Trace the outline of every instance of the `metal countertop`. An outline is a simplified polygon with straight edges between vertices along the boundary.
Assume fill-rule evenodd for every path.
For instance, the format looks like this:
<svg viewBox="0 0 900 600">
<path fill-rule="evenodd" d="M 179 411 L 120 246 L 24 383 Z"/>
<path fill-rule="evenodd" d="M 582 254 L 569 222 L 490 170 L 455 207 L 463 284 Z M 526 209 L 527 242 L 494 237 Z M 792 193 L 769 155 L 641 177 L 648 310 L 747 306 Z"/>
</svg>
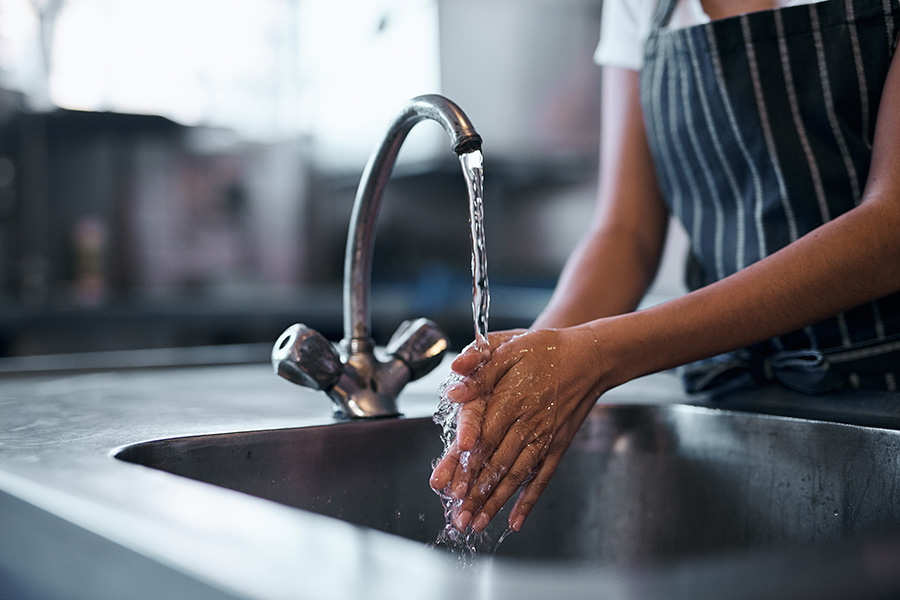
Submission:
<svg viewBox="0 0 900 600">
<path fill-rule="evenodd" d="M 274 376 L 268 365 L 232 366 L 0 375 L 0 593 L 15 598 L 259 598 L 543 598 L 547 597 L 672 598 L 721 598 L 724 584 L 738 597 L 825 597 L 835 592 L 835 580 L 856 582 L 860 596 L 878 597 L 886 588 L 896 596 L 900 585 L 894 572 L 886 574 L 859 557 L 879 556 L 892 568 L 900 561 L 900 538 L 856 543 L 798 553 L 769 552 L 739 559 L 732 557 L 646 569 L 588 568 L 486 561 L 469 571 L 459 571 L 442 554 L 404 539 L 114 459 L 118 448 L 138 442 L 189 435 L 332 424 L 330 404 L 323 394 L 296 387 Z M 677 379 L 667 372 L 638 380 L 608 393 L 606 402 L 684 402 Z M 407 417 L 429 416 L 436 406 L 436 386 L 447 370 L 441 370 L 409 386 L 399 402 Z"/>
</svg>

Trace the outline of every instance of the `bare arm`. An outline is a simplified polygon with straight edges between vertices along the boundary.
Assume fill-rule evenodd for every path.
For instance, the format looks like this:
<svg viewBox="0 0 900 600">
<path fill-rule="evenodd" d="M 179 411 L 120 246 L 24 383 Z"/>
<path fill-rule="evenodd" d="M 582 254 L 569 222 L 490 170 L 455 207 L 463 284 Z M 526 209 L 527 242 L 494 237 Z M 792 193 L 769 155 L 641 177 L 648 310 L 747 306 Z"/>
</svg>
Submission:
<svg viewBox="0 0 900 600">
<path fill-rule="evenodd" d="M 568 327 L 634 310 L 655 275 L 665 240 L 668 215 L 657 186 L 643 121 L 637 71 L 605 66 L 603 73 L 603 86 L 599 185 L 594 216 L 590 227 L 568 260 L 550 302 L 534 322 L 532 329 Z M 454 476 L 459 468 L 459 453 L 471 450 L 479 436 L 484 419 L 485 397 L 467 400 L 459 412 L 456 442 L 447 452 L 434 471 L 430 484 L 436 489 L 444 489 L 454 480 L 454 489 L 460 484 L 461 474 Z M 469 374 L 487 357 L 473 349 L 457 359 L 454 368 L 458 373 Z M 521 331 L 491 333 L 492 345 L 499 345 Z M 450 396 L 461 388 L 458 383 Z"/>
<path fill-rule="evenodd" d="M 631 315 L 618 321 L 596 322 L 590 327 L 607 334 L 619 328 L 628 341 L 606 357 L 617 374 L 609 383 L 615 385 L 639 376 L 739 348 L 817 322 L 851 308 L 900 290 L 900 110 L 900 62 L 896 58 L 891 66 L 881 100 L 869 177 L 859 206 L 811 232 L 778 252 L 723 280 L 663 305 Z M 648 352 L 646 344 L 649 340 L 666 351 Z"/>
<path fill-rule="evenodd" d="M 635 71 L 605 66 L 603 78 L 599 188 L 594 218 L 590 228 L 568 260 L 551 301 L 534 323 L 535 328 L 572 326 L 602 317 L 625 313 L 634 310 L 650 283 L 657 269 L 665 237 L 668 215 L 657 187 L 647 143 L 638 93 L 638 75 Z"/>
<path fill-rule="evenodd" d="M 481 530 L 511 495 L 526 482 L 510 515 L 510 526 L 517 530 L 546 485 L 571 440 L 597 398 L 608 389 L 638 376 L 745 346 L 814 323 L 842 311 L 900 290 L 900 110 L 900 59 L 895 59 L 887 78 L 877 122 L 872 164 L 861 205 L 746 269 L 709 286 L 647 310 L 598 319 L 577 326 L 529 331 L 494 348 L 490 361 L 454 392 L 454 400 L 464 403 L 474 398 L 489 397 L 489 406 L 468 461 L 468 471 L 453 475 L 463 481 L 464 499 L 457 514 L 456 525 Z M 480 357 L 464 354 L 457 359 L 454 368 L 464 374 Z"/>
</svg>

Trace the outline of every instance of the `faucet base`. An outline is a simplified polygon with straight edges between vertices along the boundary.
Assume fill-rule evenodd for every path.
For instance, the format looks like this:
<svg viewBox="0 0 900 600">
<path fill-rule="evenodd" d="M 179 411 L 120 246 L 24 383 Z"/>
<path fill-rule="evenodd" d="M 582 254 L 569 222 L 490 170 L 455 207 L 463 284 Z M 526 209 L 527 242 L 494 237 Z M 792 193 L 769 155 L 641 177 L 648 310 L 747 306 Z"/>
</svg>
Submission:
<svg viewBox="0 0 900 600">
<path fill-rule="evenodd" d="M 407 383 L 431 371 L 440 363 L 449 344 L 447 337 L 434 322 L 427 319 L 403 322 L 388 344 L 382 359 L 376 357 L 374 340 L 370 338 L 351 338 L 340 343 L 340 352 L 320 334 L 302 324 L 294 324 L 281 335 L 272 350 L 272 364 L 276 373 L 294 383 L 326 392 L 334 405 L 336 419 L 380 418 L 400 416 L 395 399 Z"/>
</svg>

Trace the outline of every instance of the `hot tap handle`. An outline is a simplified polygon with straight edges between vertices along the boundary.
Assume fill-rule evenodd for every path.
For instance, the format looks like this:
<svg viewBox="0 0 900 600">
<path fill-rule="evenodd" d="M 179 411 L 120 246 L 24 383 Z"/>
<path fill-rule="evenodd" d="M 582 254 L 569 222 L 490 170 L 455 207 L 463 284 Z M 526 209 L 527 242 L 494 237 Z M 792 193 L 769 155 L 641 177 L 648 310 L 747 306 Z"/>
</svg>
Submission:
<svg viewBox="0 0 900 600">
<path fill-rule="evenodd" d="M 302 324 L 293 324 L 279 337 L 272 350 L 271 359 L 275 372 L 289 381 L 317 390 L 330 390 L 341 376 L 343 366 L 338 352 L 326 338 L 316 331 Z"/>
<path fill-rule="evenodd" d="M 444 353 L 450 344 L 448 338 L 441 330 L 437 324 L 428 319 L 422 318 L 412 321 L 404 321 L 397 330 L 387 344 L 386 351 L 391 355 L 401 360 L 410 370 L 412 381 L 432 371 L 442 361 Z"/>
</svg>

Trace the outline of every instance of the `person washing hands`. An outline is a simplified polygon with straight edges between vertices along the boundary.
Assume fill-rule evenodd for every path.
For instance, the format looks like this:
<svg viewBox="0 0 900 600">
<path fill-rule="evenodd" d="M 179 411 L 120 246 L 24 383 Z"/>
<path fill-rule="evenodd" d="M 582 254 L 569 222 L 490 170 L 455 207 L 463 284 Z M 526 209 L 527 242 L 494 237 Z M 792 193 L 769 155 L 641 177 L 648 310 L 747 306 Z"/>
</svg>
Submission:
<svg viewBox="0 0 900 600">
<path fill-rule="evenodd" d="M 900 383 L 900 60 L 893 59 L 900 27 L 900 1 L 889 0 L 605 0 L 597 61 L 604 66 L 600 179 L 594 222 L 567 262 L 551 301 L 529 330 L 490 333 L 487 348 L 469 346 L 451 366 L 460 377 L 444 393 L 460 407 L 455 441 L 433 470 L 431 484 L 459 501 L 452 523 L 460 530 L 482 531 L 508 499 L 521 489 L 509 516 L 509 528 L 519 530 L 588 413 L 605 391 L 640 376 L 684 365 L 687 391 L 721 390 L 776 381 L 791 388 L 813 394 L 839 390 L 897 390 Z M 689 294 L 645 310 L 635 311 L 658 267 L 670 214 L 680 219 L 690 237 Z"/>
</svg>

